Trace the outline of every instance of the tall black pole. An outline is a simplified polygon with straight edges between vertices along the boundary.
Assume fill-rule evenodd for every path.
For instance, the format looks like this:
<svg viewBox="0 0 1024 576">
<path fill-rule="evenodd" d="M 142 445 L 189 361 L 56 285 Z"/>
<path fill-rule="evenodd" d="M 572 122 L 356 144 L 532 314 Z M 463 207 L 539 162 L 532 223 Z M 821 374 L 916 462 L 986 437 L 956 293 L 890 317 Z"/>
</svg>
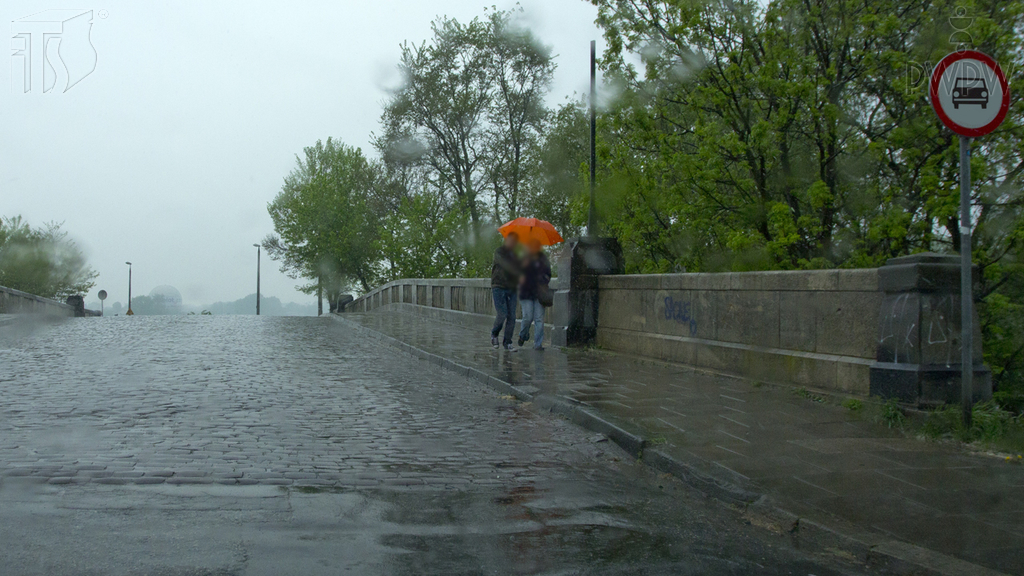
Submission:
<svg viewBox="0 0 1024 576">
<path fill-rule="evenodd" d="M 322 278 L 318 277 L 317 293 L 318 307 L 318 316 L 322 315 L 323 306 L 322 293 Z"/>
<path fill-rule="evenodd" d="M 132 295 L 132 266 L 131 262 L 126 262 L 129 266 L 129 275 L 128 298 L 128 309 L 126 315 L 130 316 L 134 314 L 131 307 Z"/>
<path fill-rule="evenodd" d="M 596 113 L 595 109 L 596 89 L 596 41 L 592 40 L 590 44 L 590 94 L 589 98 L 590 126 L 590 196 L 587 231 L 587 236 L 593 236 L 597 234 L 595 203 L 596 165 Z"/>
<path fill-rule="evenodd" d="M 256 316 L 260 315 L 260 249 L 261 251 L 259 244 L 254 244 L 255 247 L 257 247 L 257 281 L 256 304 Z"/>
<path fill-rule="evenodd" d="M 960 234 L 961 274 L 961 302 L 962 382 L 961 398 L 964 424 L 967 428 L 971 427 L 973 394 L 973 316 L 971 226 L 971 204 L 970 193 L 971 183 L 970 160 L 970 148 L 971 138 L 960 136 L 960 209 L 961 213 Z"/>
</svg>

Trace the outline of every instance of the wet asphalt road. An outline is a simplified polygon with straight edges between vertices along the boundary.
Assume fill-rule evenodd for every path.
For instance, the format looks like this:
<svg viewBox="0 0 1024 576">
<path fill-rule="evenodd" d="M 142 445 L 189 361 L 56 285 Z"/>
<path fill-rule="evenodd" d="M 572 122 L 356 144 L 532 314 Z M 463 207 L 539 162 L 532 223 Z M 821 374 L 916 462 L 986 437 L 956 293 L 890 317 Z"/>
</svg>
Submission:
<svg viewBox="0 0 1024 576">
<path fill-rule="evenodd" d="M 832 557 L 810 557 L 789 547 L 786 537 L 752 525 L 739 514 L 633 462 L 615 446 L 554 416 L 538 414 L 473 382 L 343 331 L 343 325 L 328 318 L 183 317 L 116 317 L 0 327 L 0 574 L 55 574 L 269 574 L 738 574 L 860 574 Z"/>
</svg>

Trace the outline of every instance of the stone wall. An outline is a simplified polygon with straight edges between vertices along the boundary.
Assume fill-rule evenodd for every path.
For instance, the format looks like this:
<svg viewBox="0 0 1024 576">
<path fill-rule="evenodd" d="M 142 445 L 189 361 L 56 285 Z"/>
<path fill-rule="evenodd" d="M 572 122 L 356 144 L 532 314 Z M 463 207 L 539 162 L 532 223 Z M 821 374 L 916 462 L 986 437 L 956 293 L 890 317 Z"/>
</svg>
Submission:
<svg viewBox="0 0 1024 576">
<path fill-rule="evenodd" d="M 62 316 L 75 316 L 75 308 L 67 304 L 37 296 L 16 290 L 0 286 L 0 314 L 44 314 Z"/>
<path fill-rule="evenodd" d="M 742 273 L 641 275 L 598 275 L 596 343 L 603 348 L 733 374 L 760 381 L 861 395 L 873 394 L 923 405 L 959 398 L 959 319 L 956 257 L 924 254 L 894 259 L 878 269 L 752 272 Z M 367 311 L 390 305 L 439 320 L 490 326 L 493 312 L 489 279 L 414 279 L 393 281 L 353 301 L 345 311 Z M 980 331 L 975 313 L 976 398 L 983 399 L 991 396 L 991 381 L 981 359 Z M 556 307 L 546 318 L 554 324 L 553 337 L 559 330 L 559 299 L 555 299 Z M 571 291 L 562 278 L 555 278 L 552 288 Z"/>
<path fill-rule="evenodd" d="M 345 312 L 366 312 L 382 306 L 402 303 L 443 309 L 474 314 L 494 314 L 489 279 L 402 279 L 393 281 L 374 289 L 345 305 Z"/>
<path fill-rule="evenodd" d="M 345 305 L 344 312 L 366 312 L 382 306 L 397 304 L 406 304 L 428 307 L 446 311 L 487 317 L 493 320 L 494 310 L 490 278 L 474 278 L 472 279 L 402 279 L 393 281 L 374 289 Z M 553 279 L 552 287 L 557 288 L 557 279 Z M 447 317 L 455 318 L 458 314 Z"/>
<path fill-rule="evenodd" d="M 878 288 L 878 269 L 806 271 L 602 276 L 599 281 L 599 308 L 597 342 L 601 347 L 740 375 L 757 380 L 867 395 L 870 367 L 875 362 L 879 313 L 884 294 Z"/>
<path fill-rule="evenodd" d="M 393 281 L 374 289 L 345 305 L 343 312 L 364 312 L 383 307 L 397 308 L 439 320 L 488 328 L 492 325 L 495 313 L 489 277 L 468 279 L 402 279 Z M 549 324 L 553 315 L 550 308 L 545 315 L 549 332 L 554 328 Z M 559 284 L 557 277 L 551 281 L 552 288 L 557 289 Z M 517 317 L 521 317 L 521 307 L 517 307 Z"/>
</svg>

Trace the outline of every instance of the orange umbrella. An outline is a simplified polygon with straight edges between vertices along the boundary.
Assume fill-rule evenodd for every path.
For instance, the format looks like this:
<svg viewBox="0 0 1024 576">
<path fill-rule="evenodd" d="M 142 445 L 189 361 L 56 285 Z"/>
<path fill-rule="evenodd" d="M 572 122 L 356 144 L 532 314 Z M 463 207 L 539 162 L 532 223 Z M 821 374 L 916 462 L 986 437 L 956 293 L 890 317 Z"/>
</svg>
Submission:
<svg viewBox="0 0 1024 576">
<path fill-rule="evenodd" d="M 498 230 L 503 236 L 507 237 L 509 233 L 515 232 L 521 242 L 526 243 L 532 240 L 537 240 L 543 245 L 553 245 L 564 241 L 562 237 L 551 223 L 534 218 L 528 218 L 520 217 L 504 224 Z"/>
</svg>

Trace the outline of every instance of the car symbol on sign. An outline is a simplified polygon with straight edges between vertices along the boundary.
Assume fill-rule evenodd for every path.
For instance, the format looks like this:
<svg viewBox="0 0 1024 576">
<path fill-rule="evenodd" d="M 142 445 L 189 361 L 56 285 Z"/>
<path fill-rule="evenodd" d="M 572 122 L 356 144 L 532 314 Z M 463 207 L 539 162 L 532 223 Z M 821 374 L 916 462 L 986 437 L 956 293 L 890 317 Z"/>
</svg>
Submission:
<svg viewBox="0 0 1024 576">
<path fill-rule="evenodd" d="M 989 96 L 985 80 L 980 79 L 957 77 L 954 82 L 954 88 L 952 92 L 952 102 L 955 109 L 959 109 L 960 104 L 979 104 L 983 110 L 986 108 L 989 100 Z"/>
</svg>

